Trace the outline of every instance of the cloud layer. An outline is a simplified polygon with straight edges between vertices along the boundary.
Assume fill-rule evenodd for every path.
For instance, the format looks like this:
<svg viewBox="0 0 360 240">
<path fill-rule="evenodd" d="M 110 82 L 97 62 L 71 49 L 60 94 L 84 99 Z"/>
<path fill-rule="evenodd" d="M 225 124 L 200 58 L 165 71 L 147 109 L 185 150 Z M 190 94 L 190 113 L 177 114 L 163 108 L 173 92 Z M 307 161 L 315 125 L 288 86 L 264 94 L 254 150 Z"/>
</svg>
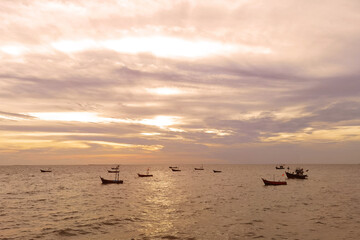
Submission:
<svg viewBox="0 0 360 240">
<path fill-rule="evenodd" d="M 358 163 L 360 134 L 360 73 L 358 68 L 360 31 L 356 24 L 360 19 L 358 1 L 259 1 L 95 1 L 18 1 L 0 1 L 0 133 L 0 164 L 141 163 L 296 163 Z"/>
</svg>

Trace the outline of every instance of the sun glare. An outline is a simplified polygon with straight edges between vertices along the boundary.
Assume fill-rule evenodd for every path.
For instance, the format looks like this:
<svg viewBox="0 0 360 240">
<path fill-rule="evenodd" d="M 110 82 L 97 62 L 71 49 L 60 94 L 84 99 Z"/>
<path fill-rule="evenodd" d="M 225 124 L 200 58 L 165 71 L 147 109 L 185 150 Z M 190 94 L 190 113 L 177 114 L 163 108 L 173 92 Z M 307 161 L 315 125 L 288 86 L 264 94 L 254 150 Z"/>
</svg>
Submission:
<svg viewBox="0 0 360 240">
<path fill-rule="evenodd" d="M 87 39 L 72 41 L 68 40 L 64 40 L 52 43 L 52 47 L 60 51 L 67 52 L 73 52 L 82 51 L 87 49 L 100 48 L 113 50 L 119 52 L 132 54 L 145 53 L 150 53 L 162 57 L 180 57 L 193 58 L 202 57 L 219 54 L 227 54 L 237 52 L 264 54 L 272 53 L 270 49 L 265 47 L 234 44 L 225 43 L 206 40 L 189 40 L 178 38 L 163 36 L 149 36 L 147 37 L 130 37 L 118 39 L 104 40 L 99 40 Z"/>
<path fill-rule="evenodd" d="M 64 52 L 74 52 L 81 51 L 92 48 L 96 48 L 97 47 L 97 43 L 93 40 L 87 39 L 86 40 L 74 41 L 61 41 L 53 43 L 52 42 L 52 47 L 53 47 L 58 50 Z"/>
<path fill-rule="evenodd" d="M 118 123 L 137 124 L 141 124 L 145 125 L 156 126 L 162 128 L 178 123 L 179 117 L 173 116 L 157 116 L 151 119 L 142 119 L 140 120 L 128 119 L 108 118 L 99 116 L 98 113 L 92 112 L 38 112 L 36 113 L 29 113 L 28 115 L 35 117 L 38 119 L 46 121 L 71 121 L 75 122 L 96 123 Z"/>
<path fill-rule="evenodd" d="M 165 87 L 163 88 L 148 88 L 146 89 L 148 92 L 160 95 L 174 95 L 179 94 L 182 92 L 179 89 L 175 88 L 169 88 Z"/>
<path fill-rule="evenodd" d="M 40 112 L 36 113 L 30 113 L 29 115 L 33 116 L 41 120 L 52 121 L 65 121 L 86 122 L 92 122 L 96 123 L 101 122 L 114 122 L 118 121 L 117 119 L 109 118 L 99 117 L 97 113 L 89 112 Z"/>
<path fill-rule="evenodd" d="M 19 46 L 4 46 L 0 47 L 0 49 L 1 51 L 11 55 L 18 56 L 16 55 L 21 55 L 26 49 L 25 47 Z"/>
<path fill-rule="evenodd" d="M 166 126 L 174 125 L 177 121 L 178 117 L 170 116 L 157 116 L 157 117 L 150 119 L 144 119 L 139 122 L 145 125 L 148 125 L 157 126 L 161 128 L 168 127 Z"/>
<path fill-rule="evenodd" d="M 103 46 L 110 49 L 121 52 L 132 53 L 132 54 L 137 53 L 148 52 L 158 56 L 165 57 L 201 57 L 218 53 L 226 52 L 230 52 L 235 50 L 235 46 L 209 41 L 190 41 L 182 39 L 176 38 L 167 37 L 159 36 L 153 37 L 144 37 L 138 38 L 132 37 L 115 40 L 109 40 L 102 43 Z"/>
</svg>

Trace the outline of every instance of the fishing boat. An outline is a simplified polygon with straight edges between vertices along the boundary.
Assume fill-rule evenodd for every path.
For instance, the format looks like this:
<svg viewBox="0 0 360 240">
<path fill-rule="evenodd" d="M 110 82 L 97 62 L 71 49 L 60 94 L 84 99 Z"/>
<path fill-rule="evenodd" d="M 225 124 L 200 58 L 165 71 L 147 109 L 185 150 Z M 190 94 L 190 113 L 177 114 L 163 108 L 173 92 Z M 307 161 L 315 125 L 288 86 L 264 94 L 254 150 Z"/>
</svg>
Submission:
<svg viewBox="0 0 360 240">
<path fill-rule="evenodd" d="M 265 185 L 276 185 L 274 186 L 279 185 L 287 185 L 287 182 L 285 181 L 270 181 L 263 178 L 262 179 Z"/>
<path fill-rule="evenodd" d="M 223 171 L 217 170 L 213 170 L 214 173 L 221 173 Z"/>
<path fill-rule="evenodd" d="M 296 167 L 295 172 L 293 172 L 285 171 L 286 174 L 289 179 L 306 179 L 308 177 L 304 172 L 303 168 L 297 168 Z M 308 171 L 307 169 L 306 172 Z M 289 168 L 288 169 L 289 171 Z"/>
<path fill-rule="evenodd" d="M 203 166 L 202 164 L 200 168 L 194 168 L 194 170 L 204 170 Z"/>
<path fill-rule="evenodd" d="M 100 178 L 102 182 L 102 184 L 123 184 L 123 180 L 120 180 L 119 177 L 119 171 L 114 172 L 115 174 L 115 179 L 113 180 L 105 179 L 100 176 Z"/>
<path fill-rule="evenodd" d="M 171 168 L 172 171 L 177 172 L 182 171 L 180 169 L 176 168 Z"/>
<path fill-rule="evenodd" d="M 41 172 L 52 172 L 52 170 L 48 169 L 49 170 L 40 169 Z"/>
<path fill-rule="evenodd" d="M 119 169 L 119 165 L 115 166 L 117 167 L 113 167 L 110 169 L 114 170 L 118 170 Z"/>
<path fill-rule="evenodd" d="M 102 182 L 102 184 L 123 184 L 123 180 L 115 179 L 116 180 L 111 180 L 105 179 L 101 177 L 100 178 Z"/>
<path fill-rule="evenodd" d="M 277 164 L 276 169 L 285 169 L 284 166 L 285 165 L 280 164 L 282 165 L 278 165 Z"/>
<path fill-rule="evenodd" d="M 146 174 L 142 174 L 138 173 L 138 176 L 141 177 L 153 177 L 153 175 L 151 174 L 149 174 L 149 169 L 147 169 L 147 173 Z"/>
</svg>

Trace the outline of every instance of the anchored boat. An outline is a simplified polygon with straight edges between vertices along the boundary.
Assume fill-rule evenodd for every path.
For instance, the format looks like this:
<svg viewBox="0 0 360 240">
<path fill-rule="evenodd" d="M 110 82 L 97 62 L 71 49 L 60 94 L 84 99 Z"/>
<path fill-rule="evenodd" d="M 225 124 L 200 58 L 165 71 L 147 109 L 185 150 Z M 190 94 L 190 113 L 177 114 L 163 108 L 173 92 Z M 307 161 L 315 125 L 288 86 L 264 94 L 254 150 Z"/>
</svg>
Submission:
<svg viewBox="0 0 360 240">
<path fill-rule="evenodd" d="M 113 180 L 105 179 L 100 176 L 101 182 L 102 180 L 102 184 L 123 184 L 123 180 L 120 180 L 119 177 L 119 170 L 108 170 L 109 173 L 115 173 L 115 179 Z"/>
<path fill-rule="evenodd" d="M 287 171 L 285 172 L 288 178 L 291 179 L 306 179 L 308 177 L 304 172 L 303 168 L 296 168 L 295 172 L 291 172 Z M 306 172 L 308 171 L 307 169 Z"/>
<path fill-rule="evenodd" d="M 276 169 L 285 169 L 284 166 L 285 165 L 280 164 L 282 165 L 278 165 L 277 164 Z"/>
<path fill-rule="evenodd" d="M 203 166 L 202 164 L 200 168 L 194 168 L 194 170 L 204 170 Z"/>
<path fill-rule="evenodd" d="M 285 181 L 270 181 L 263 178 L 262 179 L 265 185 L 287 185 L 287 182 Z"/>
<path fill-rule="evenodd" d="M 141 177 L 153 177 L 153 175 L 151 174 L 149 174 L 149 169 L 147 169 L 147 173 L 146 174 L 142 174 L 138 173 L 138 176 Z"/>
</svg>

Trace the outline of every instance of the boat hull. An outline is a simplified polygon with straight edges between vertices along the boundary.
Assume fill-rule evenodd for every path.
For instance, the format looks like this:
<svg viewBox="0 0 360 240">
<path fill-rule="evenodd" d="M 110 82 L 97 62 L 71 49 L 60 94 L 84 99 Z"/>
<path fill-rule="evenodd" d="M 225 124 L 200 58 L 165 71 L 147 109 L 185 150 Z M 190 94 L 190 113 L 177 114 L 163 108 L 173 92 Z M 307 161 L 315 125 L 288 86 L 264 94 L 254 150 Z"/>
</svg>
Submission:
<svg viewBox="0 0 360 240">
<path fill-rule="evenodd" d="M 221 173 L 223 171 L 217 170 L 213 170 L 214 173 Z"/>
<path fill-rule="evenodd" d="M 105 179 L 101 177 L 100 178 L 102 182 L 102 184 L 123 184 L 123 180 L 111 180 Z"/>
<path fill-rule="evenodd" d="M 194 170 L 205 170 L 202 168 L 194 168 Z"/>
<path fill-rule="evenodd" d="M 119 170 L 108 170 L 108 173 L 119 173 Z"/>
<path fill-rule="evenodd" d="M 289 172 L 285 172 L 288 178 L 291 179 L 306 179 L 307 177 L 307 175 L 303 175 L 295 174 Z"/>
<path fill-rule="evenodd" d="M 139 174 L 138 172 L 138 176 L 141 177 L 153 177 L 153 175 L 151 174 Z"/>
<path fill-rule="evenodd" d="M 179 169 L 171 168 L 172 171 L 177 172 L 182 171 Z"/>
<path fill-rule="evenodd" d="M 39 171 L 44 172 L 53 172 L 50 170 L 42 170 L 42 169 Z"/>
<path fill-rule="evenodd" d="M 270 181 L 262 178 L 263 181 L 265 185 L 271 185 L 275 186 L 280 185 L 287 185 L 287 182 L 285 181 Z"/>
</svg>

